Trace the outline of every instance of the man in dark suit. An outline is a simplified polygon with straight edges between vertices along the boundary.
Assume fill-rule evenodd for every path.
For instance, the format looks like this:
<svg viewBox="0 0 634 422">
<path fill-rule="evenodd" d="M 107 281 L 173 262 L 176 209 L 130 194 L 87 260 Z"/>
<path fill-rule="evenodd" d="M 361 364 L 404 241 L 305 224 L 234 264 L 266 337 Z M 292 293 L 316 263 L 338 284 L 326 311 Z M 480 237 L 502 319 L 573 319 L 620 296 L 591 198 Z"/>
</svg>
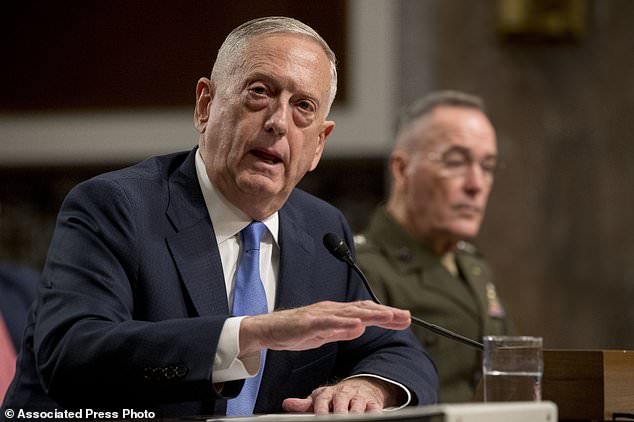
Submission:
<svg viewBox="0 0 634 422">
<path fill-rule="evenodd" d="M 308 26 L 289 18 L 261 18 L 239 26 L 223 43 L 209 79 L 201 78 L 197 84 L 194 122 L 199 134 L 198 147 L 188 152 L 153 158 L 127 169 L 99 176 L 74 188 L 63 204 L 49 252 L 32 331 L 5 407 L 20 408 L 36 403 L 43 408 L 98 408 L 116 412 L 124 408 L 151 409 L 158 416 L 239 413 L 230 411 L 257 379 L 257 399 L 246 412 L 364 412 L 391 406 L 432 403 L 436 400 L 436 375 L 434 367 L 409 330 L 409 312 L 372 303 L 346 265 L 331 257 L 321 244 L 324 233 L 335 232 L 351 243 L 349 227 L 339 210 L 294 187 L 306 172 L 315 169 L 334 123 L 326 119 L 336 91 L 335 57 L 325 41 Z M 263 227 L 261 239 L 254 242 L 259 255 L 258 289 L 263 289 L 265 312 L 256 315 L 236 310 L 237 295 L 248 301 L 260 293 L 239 290 L 249 226 Z"/>
</svg>

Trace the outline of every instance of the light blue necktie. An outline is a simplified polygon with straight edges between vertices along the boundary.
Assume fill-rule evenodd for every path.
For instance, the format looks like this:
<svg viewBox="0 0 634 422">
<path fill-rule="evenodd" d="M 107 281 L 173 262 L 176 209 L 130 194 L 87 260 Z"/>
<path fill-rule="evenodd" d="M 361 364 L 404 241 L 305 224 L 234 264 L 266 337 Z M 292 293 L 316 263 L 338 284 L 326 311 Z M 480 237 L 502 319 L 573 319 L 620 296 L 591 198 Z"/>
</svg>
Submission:
<svg viewBox="0 0 634 422">
<path fill-rule="evenodd" d="M 259 274 L 260 242 L 266 228 L 262 222 L 254 221 L 241 231 L 242 244 L 243 248 L 239 263 L 234 286 L 232 314 L 237 316 L 242 315 L 254 315 L 268 313 L 266 294 Z M 256 376 L 246 379 L 240 394 L 235 398 L 227 401 L 227 416 L 243 416 L 252 415 L 256 400 L 263 370 L 266 352 L 262 349 L 260 368 Z"/>
</svg>

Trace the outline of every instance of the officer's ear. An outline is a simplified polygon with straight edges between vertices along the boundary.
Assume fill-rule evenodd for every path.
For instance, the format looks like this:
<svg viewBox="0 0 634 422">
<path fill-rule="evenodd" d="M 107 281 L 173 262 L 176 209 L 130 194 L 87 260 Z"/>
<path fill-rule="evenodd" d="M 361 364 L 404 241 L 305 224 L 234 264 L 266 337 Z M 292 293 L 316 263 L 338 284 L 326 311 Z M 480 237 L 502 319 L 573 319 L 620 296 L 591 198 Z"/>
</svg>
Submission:
<svg viewBox="0 0 634 422">
<path fill-rule="evenodd" d="M 406 154 L 404 150 L 394 150 L 390 157 L 389 164 L 389 168 L 390 174 L 392 178 L 393 188 L 396 190 L 401 191 L 405 186 L 407 178 L 407 172 L 410 160 L 410 156 Z"/>
</svg>

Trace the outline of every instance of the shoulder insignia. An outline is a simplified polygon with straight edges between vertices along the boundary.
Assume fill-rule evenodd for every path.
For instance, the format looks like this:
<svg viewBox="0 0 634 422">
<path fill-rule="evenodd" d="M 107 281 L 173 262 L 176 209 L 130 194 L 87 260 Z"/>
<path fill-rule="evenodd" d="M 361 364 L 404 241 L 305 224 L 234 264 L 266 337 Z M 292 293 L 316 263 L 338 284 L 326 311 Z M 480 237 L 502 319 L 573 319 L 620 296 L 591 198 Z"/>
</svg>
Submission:
<svg viewBox="0 0 634 422">
<path fill-rule="evenodd" d="M 354 245 L 357 253 L 374 253 L 379 250 L 376 245 L 366 236 L 362 234 L 355 234 L 353 238 Z"/>
<path fill-rule="evenodd" d="M 353 236 L 353 240 L 355 245 L 355 247 L 357 247 L 365 245 L 368 243 L 368 240 L 366 236 L 362 234 L 357 234 Z"/>
<path fill-rule="evenodd" d="M 472 244 L 466 241 L 459 241 L 456 246 L 456 251 L 468 254 L 475 255 L 479 255 L 479 253 L 476 247 Z"/>
</svg>

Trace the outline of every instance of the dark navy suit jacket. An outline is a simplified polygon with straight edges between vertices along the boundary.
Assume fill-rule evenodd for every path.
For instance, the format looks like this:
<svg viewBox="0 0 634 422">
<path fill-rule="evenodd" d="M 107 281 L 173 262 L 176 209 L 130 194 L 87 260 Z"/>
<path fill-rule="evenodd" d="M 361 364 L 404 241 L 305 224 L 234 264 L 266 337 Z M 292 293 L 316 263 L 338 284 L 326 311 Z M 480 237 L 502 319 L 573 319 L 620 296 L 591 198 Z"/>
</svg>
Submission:
<svg viewBox="0 0 634 422">
<path fill-rule="evenodd" d="M 32 269 L 15 265 L 3 264 L 0 267 L 0 313 L 2 316 L 12 340 L 16 351 L 19 351 L 20 346 L 27 319 L 28 310 L 31 304 L 35 299 L 37 286 L 40 278 L 40 274 Z"/>
<path fill-rule="evenodd" d="M 222 267 L 213 229 L 195 173 L 194 151 L 151 158 L 133 167 L 102 175 L 83 183 L 71 191 L 62 205 L 44 271 L 44 280 L 14 381 L 4 405 L 10 407 L 102 408 L 115 410 L 124 408 L 153 409 L 161 416 L 225 413 L 226 398 L 236 396 L 243 381 L 226 382 L 221 394 L 216 393 L 211 381 L 213 362 L 221 329 L 229 313 Z M 412 391 L 414 405 L 436 401 L 437 376 L 432 363 L 409 330 L 397 332 L 373 327 L 355 341 L 333 343 L 303 352 L 269 351 L 255 413 L 280 412 L 283 398 L 307 396 L 315 387 L 355 374 L 371 373 L 399 381 Z M 349 301 L 367 297 L 362 285 L 345 264 L 333 258 L 322 245 L 323 234 L 334 231 L 352 245 L 351 233 L 342 214 L 332 206 L 296 188 L 279 214 L 279 236 L 280 256 L 276 309 L 297 307 L 324 300 Z"/>
</svg>

